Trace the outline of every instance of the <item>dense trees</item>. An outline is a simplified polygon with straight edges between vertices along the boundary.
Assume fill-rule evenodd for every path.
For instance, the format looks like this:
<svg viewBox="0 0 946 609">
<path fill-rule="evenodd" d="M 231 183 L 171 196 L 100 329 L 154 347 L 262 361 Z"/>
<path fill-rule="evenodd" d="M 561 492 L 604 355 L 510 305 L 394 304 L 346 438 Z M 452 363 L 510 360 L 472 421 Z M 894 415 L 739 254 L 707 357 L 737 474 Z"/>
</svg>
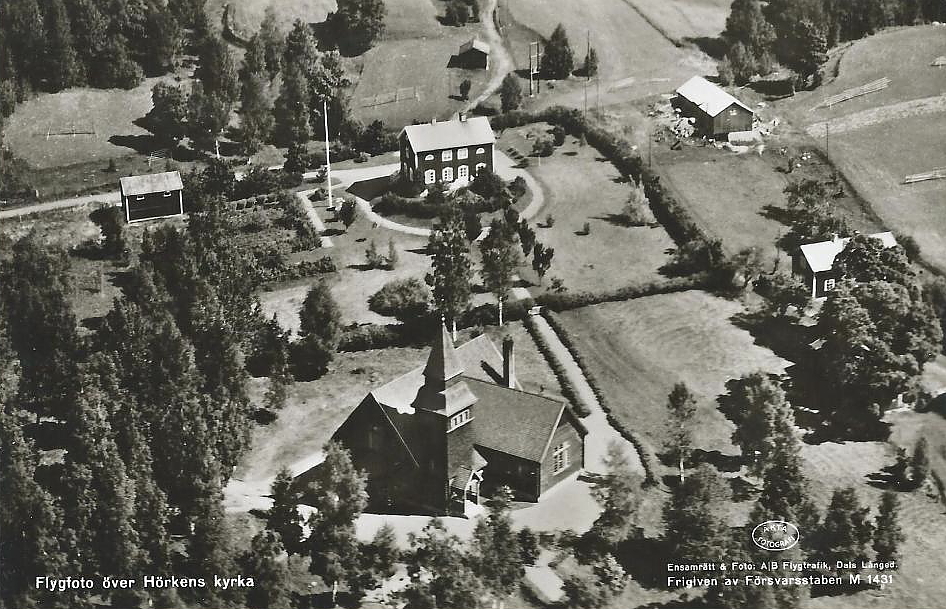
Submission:
<svg viewBox="0 0 946 609">
<path fill-rule="evenodd" d="M 337 29 L 337 37 L 340 47 L 348 53 L 359 54 L 369 49 L 374 42 L 381 36 L 384 30 L 384 17 L 386 11 L 383 0 L 340 0 L 336 12 L 333 16 L 333 23 Z"/>
<path fill-rule="evenodd" d="M 736 426 L 733 436 L 733 442 L 740 447 L 752 473 L 760 476 L 767 467 L 773 452 L 780 449 L 784 443 L 794 443 L 794 417 L 780 385 L 762 372 L 756 372 L 740 379 L 727 382 L 730 393 L 727 402 L 727 409 Z"/>
<path fill-rule="evenodd" d="M 670 500 L 664 505 L 663 516 L 666 527 L 665 539 L 668 544 L 668 555 L 681 562 L 718 562 L 726 558 L 730 547 L 728 526 L 724 511 L 724 505 L 730 498 L 730 490 L 711 466 L 701 464 L 692 475 L 672 489 Z"/>
</svg>

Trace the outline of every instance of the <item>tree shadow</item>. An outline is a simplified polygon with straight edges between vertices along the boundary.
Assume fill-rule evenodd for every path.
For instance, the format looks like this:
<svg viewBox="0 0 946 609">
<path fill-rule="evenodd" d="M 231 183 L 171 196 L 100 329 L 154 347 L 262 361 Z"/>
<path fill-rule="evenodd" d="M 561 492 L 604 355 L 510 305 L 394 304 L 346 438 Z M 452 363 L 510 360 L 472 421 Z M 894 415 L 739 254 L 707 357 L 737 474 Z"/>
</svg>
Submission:
<svg viewBox="0 0 946 609">
<path fill-rule="evenodd" d="M 613 552 L 614 556 L 633 580 L 643 587 L 648 588 L 663 588 L 666 582 L 667 570 L 666 563 L 673 560 L 667 544 L 663 540 L 654 538 L 631 538 L 619 543 Z M 641 556 L 647 556 L 648 560 L 641 560 Z"/>
<path fill-rule="evenodd" d="M 140 154 L 147 154 L 153 152 L 158 149 L 159 139 L 152 134 L 140 134 L 136 135 L 114 135 L 109 138 L 108 142 L 116 146 L 129 148 Z"/>
<path fill-rule="evenodd" d="M 702 36 L 704 37 L 688 37 L 684 38 L 683 42 L 692 44 L 711 57 L 718 60 L 725 56 L 727 49 L 727 42 L 722 36 L 712 37 Z"/>
<path fill-rule="evenodd" d="M 744 463 L 744 459 L 742 455 L 734 455 L 724 454 L 718 450 L 707 451 L 703 449 L 696 449 L 691 453 L 690 465 L 694 466 L 698 464 L 705 463 L 711 465 L 721 472 L 728 472 L 732 473 L 737 472 L 741 469 Z"/>
<path fill-rule="evenodd" d="M 789 210 L 785 208 L 769 204 L 765 204 L 758 213 L 762 217 L 776 221 L 784 225 L 789 226 L 792 224 L 793 216 L 794 214 Z"/>
<path fill-rule="evenodd" d="M 882 490 L 905 491 L 912 490 L 903 478 L 896 473 L 897 467 L 896 463 L 884 467 L 878 472 L 871 473 L 867 475 L 869 485 Z"/>
</svg>

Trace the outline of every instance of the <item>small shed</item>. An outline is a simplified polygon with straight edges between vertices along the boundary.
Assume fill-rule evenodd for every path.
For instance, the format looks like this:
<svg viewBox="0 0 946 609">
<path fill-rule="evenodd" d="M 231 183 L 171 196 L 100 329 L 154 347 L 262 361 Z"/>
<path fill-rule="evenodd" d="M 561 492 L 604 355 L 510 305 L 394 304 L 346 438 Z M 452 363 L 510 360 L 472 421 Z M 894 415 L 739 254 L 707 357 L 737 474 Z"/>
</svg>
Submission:
<svg viewBox="0 0 946 609">
<path fill-rule="evenodd" d="M 461 45 L 457 55 L 460 66 L 465 68 L 476 69 L 489 69 L 490 46 L 486 43 L 474 38 Z"/>
<path fill-rule="evenodd" d="M 178 171 L 124 177 L 120 179 L 120 189 L 122 206 L 126 217 L 128 223 L 146 220 L 169 217 L 183 214 L 183 186 L 181 177 Z"/>
<path fill-rule="evenodd" d="M 672 101 L 673 105 L 683 114 L 696 120 L 697 131 L 703 135 L 717 139 L 727 139 L 730 132 L 743 132 L 752 130 L 754 111 L 717 85 L 699 76 L 694 76 L 676 90 L 676 95 Z"/>
</svg>

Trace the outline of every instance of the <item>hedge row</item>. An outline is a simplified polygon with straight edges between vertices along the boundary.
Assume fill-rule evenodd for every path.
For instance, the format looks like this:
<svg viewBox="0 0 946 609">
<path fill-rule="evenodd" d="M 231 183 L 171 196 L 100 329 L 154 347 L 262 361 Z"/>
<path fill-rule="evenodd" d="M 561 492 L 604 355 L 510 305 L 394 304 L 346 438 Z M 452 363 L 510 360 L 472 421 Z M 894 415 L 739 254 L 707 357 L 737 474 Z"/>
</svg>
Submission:
<svg viewBox="0 0 946 609">
<path fill-rule="evenodd" d="M 244 198 L 227 202 L 227 206 L 234 211 L 240 211 L 252 209 L 260 206 L 267 207 L 271 207 L 278 204 L 278 193 L 271 193 Z"/>
<path fill-rule="evenodd" d="M 587 292 L 544 293 L 538 296 L 536 300 L 537 304 L 559 312 L 596 304 L 628 300 L 653 295 L 679 292 L 712 287 L 713 281 L 710 273 L 698 273 L 688 276 L 654 280 L 638 284 L 633 284 L 610 290 L 595 292 Z"/>
<path fill-rule="evenodd" d="M 604 394 L 596 377 L 578 349 L 573 336 L 553 311 L 543 310 L 543 315 L 570 353 L 580 368 L 603 410 L 610 425 L 616 430 L 628 441 L 633 444 L 639 455 L 645 472 L 645 484 L 655 484 L 658 480 L 656 473 L 658 461 L 656 455 L 649 445 L 614 416 L 611 406 Z"/>
<path fill-rule="evenodd" d="M 580 399 L 574 386 L 568 377 L 562 364 L 558 358 L 552 351 L 545 338 L 537 328 L 534 320 L 530 317 L 525 320 L 525 326 L 535 342 L 544 358 L 550 366 L 558 381 L 564 397 L 570 402 L 575 413 L 582 417 L 588 416 L 591 412 Z"/>
</svg>

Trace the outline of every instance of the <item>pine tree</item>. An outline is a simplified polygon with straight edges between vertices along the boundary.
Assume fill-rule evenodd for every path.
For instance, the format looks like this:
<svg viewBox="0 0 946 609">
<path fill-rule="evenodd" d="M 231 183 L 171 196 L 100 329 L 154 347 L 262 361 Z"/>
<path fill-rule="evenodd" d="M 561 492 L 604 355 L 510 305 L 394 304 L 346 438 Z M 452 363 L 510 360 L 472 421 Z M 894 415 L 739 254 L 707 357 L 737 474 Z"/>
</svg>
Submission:
<svg viewBox="0 0 946 609">
<path fill-rule="evenodd" d="M 304 378 L 312 378 L 323 373 L 333 358 L 341 337 L 341 313 L 326 283 L 318 282 L 311 287 L 300 310 L 300 339 L 298 344 L 294 363 Z"/>
<path fill-rule="evenodd" d="M 885 491 L 882 496 L 878 514 L 875 519 L 873 542 L 873 548 L 876 553 L 875 560 L 879 562 L 900 561 L 900 546 L 905 540 L 905 536 L 899 522 L 899 500 L 897 494 L 893 491 Z"/>
<path fill-rule="evenodd" d="M 309 106 L 306 83 L 303 74 L 295 64 L 289 64 L 283 72 L 283 80 L 280 93 L 275 102 L 275 135 L 277 142 L 283 145 L 303 144 L 310 139 Z"/>
<path fill-rule="evenodd" d="M 163 72 L 173 68 L 175 61 L 183 46 L 183 33 L 177 20 L 172 13 L 168 11 L 151 8 L 148 12 L 147 23 L 145 28 L 146 36 L 146 60 L 156 71 Z"/>
<path fill-rule="evenodd" d="M 517 109 L 521 106 L 522 100 L 522 90 L 517 76 L 511 72 L 504 77 L 500 87 L 500 93 L 502 112 L 509 112 Z"/>
<path fill-rule="evenodd" d="M 867 547 L 871 540 L 872 524 L 868 518 L 869 508 L 862 507 L 853 488 L 835 489 L 816 538 L 820 550 L 817 555 L 833 568 L 837 561 L 849 561 L 859 563 L 867 559 Z"/>
<path fill-rule="evenodd" d="M 574 67 L 574 55 L 569 43 L 564 26 L 560 23 L 556 27 L 545 46 L 542 61 L 542 69 L 548 77 L 554 79 L 564 79 L 570 75 Z"/>
<path fill-rule="evenodd" d="M 469 609 L 478 607 L 483 593 L 483 584 L 470 565 L 470 560 L 460 539 L 456 535 L 448 534 L 440 518 L 432 518 L 419 534 L 410 533 L 409 537 L 413 558 L 406 562 L 411 583 L 403 593 L 409 607 L 436 609 Z"/>
<path fill-rule="evenodd" d="M 768 466 L 768 462 L 772 451 L 785 444 L 791 445 L 790 450 L 795 450 L 798 443 L 794 430 L 794 416 L 790 406 L 786 401 L 784 392 L 780 385 L 760 371 L 726 383 L 730 391 L 727 401 L 727 410 L 736 426 L 732 436 L 733 442 L 741 448 L 744 459 L 748 460 L 750 472 L 756 475 L 762 475 Z"/>
<path fill-rule="evenodd" d="M 251 154 L 257 151 L 262 144 L 268 141 L 272 133 L 274 122 L 272 113 L 273 103 L 268 94 L 266 85 L 259 75 L 251 74 L 243 82 L 241 92 L 241 128 L 242 142 L 246 153 Z"/>
<path fill-rule="evenodd" d="M 194 77 L 202 82 L 204 94 L 214 95 L 229 104 L 235 103 L 239 95 L 239 82 L 238 75 L 234 60 L 226 42 L 214 34 L 204 40 L 199 51 L 198 66 Z"/>
<path fill-rule="evenodd" d="M 599 62 L 597 51 L 592 47 L 590 47 L 585 57 L 583 69 L 584 75 L 588 78 L 592 78 L 598 76 Z"/>
<path fill-rule="evenodd" d="M 274 6 L 268 5 L 265 11 L 258 35 L 264 50 L 265 66 L 271 82 L 282 69 L 283 58 L 285 49 L 285 38 L 278 28 Z"/>
<path fill-rule="evenodd" d="M 230 105 L 226 99 L 216 93 L 206 91 L 200 81 L 194 83 L 188 102 L 188 134 L 191 140 L 199 147 L 205 150 L 213 150 L 219 138 L 229 123 L 230 113 Z"/>
<path fill-rule="evenodd" d="M 57 91 L 80 83 L 80 76 L 81 72 L 72 36 L 70 21 L 63 0 L 49 0 L 45 15 L 46 31 L 46 52 L 44 73 L 47 79 L 47 85 L 50 90 Z"/>
<path fill-rule="evenodd" d="M 911 462 L 911 480 L 915 488 L 923 486 L 929 476 L 930 470 L 930 466 L 928 442 L 926 437 L 921 437 L 916 443 Z"/>
<path fill-rule="evenodd" d="M 667 422 L 668 428 L 668 439 L 665 448 L 670 456 L 678 461 L 680 482 L 685 480 L 685 462 L 692 449 L 692 435 L 691 424 L 697 409 L 696 399 L 684 383 L 676 383 L 668 396 L 667 406 L 669 413 Z"/>
<path fill-rule="evenodd" d="M 246 597 L 247 606 L 251 609 L 287 608 L 292 606 L 292 589 L 288 564 L 288 559 L 278 534 L 267 529 L 256 534 L 252 539 L 249 551 L 242 556 L 243 574 L 254 579 L 254 586 L 248 589 Z"/>
<path fill-rule="evenodd" d="M 549 269 L 554 255 L 554 248 L 546 246 L 540 243 L 536 243 L 533 248 L 533 256 L 532 267 L 538 276 L 541 283 L 545 275 Z"/>
<path fill-rule="evenodd" d="M 278 472 L 271 488 L 273 504 L 266 514 L 266 525 L 267 529 L 279 535 L 282 544 L 290 554 L 302 552 L 302 518 L 298 512 L 299 494 L 293 487 L 293 480 L 288 468 L 283 467 Z"/>
<path fill-rule="evenodd" d="M 724 507 L 730 496 L 729 488 L 725 485 L 716 471 L 710 465 L 700 464 L 692 475 L 672 489 L 670 499 L 664 506 L 663 515 L 666 526 L 665 538 L 669 547 L 668 555 L 681 562 L 718 562 L 728 556 L 729 542 L 730 537 Z"/>
<path fill-rule="evenodd" d="M 470 247 L 462 217 L 453 207 L 449 211 L 431 233 L 428 242 L 428 249 L 432 257 L 432 272 L 426 276 L 426 283 L 431 286 L 436 305 L 441 314 L 451 324 L 455 338 L 457 320 L 468 309 L 472 293 L 472 264 L 470 258 Z"/>
<path fill-rule="evenodd" d="M 607 473 L 595 480 L 591 493 L 602 509 L 592 528 L 594 535 L 599 537 L 609 549 L 615 547 L 636 532 L 641 480 L 631 470 L 627 454 L 619 443 L 612 441 L 608 447 L 605 462 Z"/>
<path fill-rule="evenodd" d="M 234 573 L 234 558 L 231 553 L 232 539 L 230 530 L 227 525 L 222 503 L 222 494 L 219 484 L 216 480 L 211 480 L 202 498 L 196 503 L 193 516 L 192 531 L 189 537 L 187 568 L 188 573 L 197 577 L 202 577 L 212 582 L 215 575 Z M 198 601 L 212 606 L 221 604 L 221 597 L 234 597 L 235 589 L 222 592 L 213 585 L 198 589 Z"/>
</svg>

